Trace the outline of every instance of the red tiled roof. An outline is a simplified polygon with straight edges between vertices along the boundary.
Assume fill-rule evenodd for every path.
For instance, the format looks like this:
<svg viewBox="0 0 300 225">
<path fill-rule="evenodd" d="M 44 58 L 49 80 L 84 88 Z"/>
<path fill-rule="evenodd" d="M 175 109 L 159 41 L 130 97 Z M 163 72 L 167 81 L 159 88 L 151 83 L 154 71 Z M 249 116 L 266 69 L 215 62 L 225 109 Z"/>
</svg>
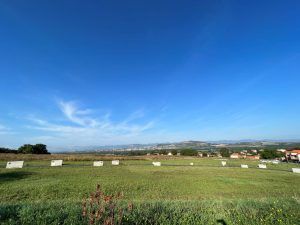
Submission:
<svg viewBox="0 0 300 225">
<path fill-rule="evenodd" d="M 295 153 L 300 154 L 300 150 L 292 150 L 291 153 Z"/>
<path fill-rule="evenodd" d="M 251 158 L 256 159 L 261 157 L 258 155 L 248 155 L 247 158 Z"/>
</svg>

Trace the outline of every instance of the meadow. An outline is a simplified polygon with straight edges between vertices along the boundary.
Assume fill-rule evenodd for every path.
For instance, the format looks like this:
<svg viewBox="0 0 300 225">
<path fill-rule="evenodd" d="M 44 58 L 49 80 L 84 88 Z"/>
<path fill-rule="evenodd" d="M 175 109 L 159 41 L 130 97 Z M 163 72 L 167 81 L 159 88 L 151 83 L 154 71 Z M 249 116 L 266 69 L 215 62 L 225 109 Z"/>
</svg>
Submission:
<svg viewBox="0 0 300 225">
<path fill-rule="evenodd" d="M 258 161 L 240 160 L 227 160 L 227 167 L 222 167 L 219 159 L 213 158 L 176 157 L 121 157 L 120 166 L 113 166 L 109 163 L 113 156 L 73 155 L 52 155 L 40 157 L 36 156 L 14 156 L 27 158 L 23 169 L 4 169 L 6 160 L 12 156 L 8 154 L 0 158 L 0 224 L 89 224 L 88 220 L 82 217 L 82 200 L 88 197 L 94 191 L 97 184 L 101 184 L 101 190 L 109 195 L 122 191 L 124 196 L 119 204 L 124 206 L 129 202 L 133 204 L 133 210 L 124 216 L 122 224 L 264 224 L 300 224 L 300 175 L 291 172 L 291 167 L 300 167 L 300 165 L 283 163 L 276 165 L 267 164 L 268 170 L 257 169 Z M 49 167 L 51 158 L 64 158 L 64 167 L 54 168 Z M 104 167 L 92 167 L 92 159 L 104 160 Z M 151 161 L 162 161 L 162 167 L 155 167 L 151 166 Z M 248 164 L 250 168 L 245 169 L 240 168 L 240 164 Z M 194 166 L 189 166 L 190 162 L 194 162 Z"/>
</svg>

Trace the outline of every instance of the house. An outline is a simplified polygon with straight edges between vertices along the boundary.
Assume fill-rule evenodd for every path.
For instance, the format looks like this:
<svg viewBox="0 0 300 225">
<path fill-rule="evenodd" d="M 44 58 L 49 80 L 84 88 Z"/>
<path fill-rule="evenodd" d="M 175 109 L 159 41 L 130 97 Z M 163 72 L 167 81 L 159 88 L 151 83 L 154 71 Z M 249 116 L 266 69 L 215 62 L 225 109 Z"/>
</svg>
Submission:
<svg viewBox="0 0 300 225">
<path fill-rule="evenodd" d="M 170 152 L 166 155 L 170 156 L 174 155 Z"/>
<path fill-rule="evenodd" d="M 240 154 L 238 153 L 232 153 L 230 156 L 230 158 L 235 159 L 239 159 L 240 158 Z"/>
<path fill-rule="evenodd" d="M 277 153 L 278 152 L 286 153 L 286 149 L 277 149 Z"/>
<path fill-rule="evenodd" d="M 180 156 L 182 154 L 179 152 L 178 151 L 177 156 Z"/>
<path fill-rule="evenodd" d="M 260 156 L 258 155 L 248 155 L 247 154 L 246 159 L 257 160 L 261 159 L 260 158 Z"/>
<path fill-rule="evenodd" d="M 253 149 L 249 151 L 252 153 L 257 154 L 258 153 L 256 149 Z"/>
<path fill-rule="evenodd" d="M 203 153 L 202 152 L 198 152 L 198 156 L 201 157 L 203 157 Z"/>
<path fill-rule="evenodd" d="M 300 162 L 300 150 L 287 150 L 286 152 L 286 156 L 287 160 L 296 161 Z"/>
</svg>

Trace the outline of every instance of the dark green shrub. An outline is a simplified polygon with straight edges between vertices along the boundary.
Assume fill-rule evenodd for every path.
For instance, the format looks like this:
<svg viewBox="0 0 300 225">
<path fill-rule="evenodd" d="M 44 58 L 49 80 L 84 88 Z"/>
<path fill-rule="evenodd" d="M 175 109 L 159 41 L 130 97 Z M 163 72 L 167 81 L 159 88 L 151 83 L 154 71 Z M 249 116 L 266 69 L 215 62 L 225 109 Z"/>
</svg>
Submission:
<svg viewBox="0 0 300 225">
<path fill-rule="evenodd" d="M 181 155 L 186 156 L 197 156 L 198 154 L 198 152 L 196 150 L 192 149 L 184 149 L 180 151 Z"/>
</svg>

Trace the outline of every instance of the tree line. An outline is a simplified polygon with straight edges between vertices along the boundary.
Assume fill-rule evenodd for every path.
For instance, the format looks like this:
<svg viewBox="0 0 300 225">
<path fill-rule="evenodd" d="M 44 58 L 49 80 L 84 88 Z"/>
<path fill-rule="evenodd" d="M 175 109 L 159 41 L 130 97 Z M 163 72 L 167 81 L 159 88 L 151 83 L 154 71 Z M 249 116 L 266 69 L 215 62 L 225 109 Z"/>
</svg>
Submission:
<svg viewBox="0 0 300 225">
<path fill-rule="evenodd" d="M 43 144 L 37 144 L 33 145 L 29 144 L 24 144 L 24 145 L 20 147 L 16 150 L 17 149 L 1 148 L 0 146 L 0 153 L 7 153 L 24 154 L 50 154 L 47 149 L 47 146 Z"/>
<path fill-rule="evenodd" d="M 274 149 L 264 149 L 259 152 L 261 158 L 264 159 L 269 159 L 280 158 L 285 156 L 285 154 Z M 230 157 L 231 154 L 235 152 L 241 152 L 236 150 L 234 152 L 233 150 L 226 148 L 221 148 L 219 151 L 222 157 Z M 253 154 L 252 152 L 251 154 Z"/>
</svg>

